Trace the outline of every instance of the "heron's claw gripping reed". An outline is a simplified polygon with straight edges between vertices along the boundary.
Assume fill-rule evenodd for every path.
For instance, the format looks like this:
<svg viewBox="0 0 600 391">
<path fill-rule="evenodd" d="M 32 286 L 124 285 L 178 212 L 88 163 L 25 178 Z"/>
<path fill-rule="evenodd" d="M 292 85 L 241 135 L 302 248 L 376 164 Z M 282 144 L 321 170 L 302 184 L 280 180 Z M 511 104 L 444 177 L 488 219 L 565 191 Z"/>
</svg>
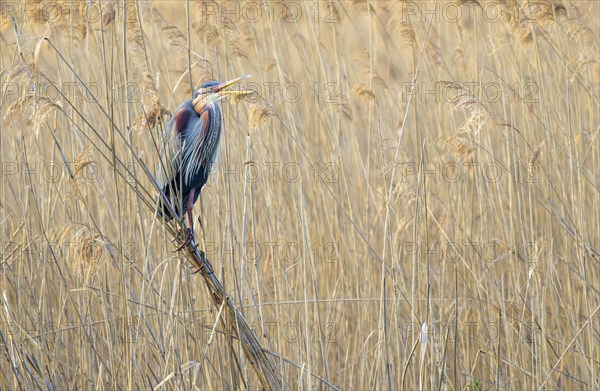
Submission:
<svg viewBox="0 0 600 391">
<path fill-rule="evenodd" d="M 193 230 L 191 228 L 185 227 L 183 231 L 183 236 L 185 236 L 185 238 L 182 244 L 174 250 L 174 252 L 178 252 L 191 243 L 195 239 Z"/>
</svg>

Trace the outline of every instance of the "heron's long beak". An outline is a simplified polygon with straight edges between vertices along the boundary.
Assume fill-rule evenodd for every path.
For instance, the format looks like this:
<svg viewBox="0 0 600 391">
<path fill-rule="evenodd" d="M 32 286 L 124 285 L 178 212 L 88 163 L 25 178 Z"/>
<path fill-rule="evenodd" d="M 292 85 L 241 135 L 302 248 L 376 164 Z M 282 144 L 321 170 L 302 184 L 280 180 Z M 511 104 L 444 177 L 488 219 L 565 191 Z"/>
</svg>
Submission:
<svg viewBox="0 0 600 391">
<path fill-rule="evenodd" d="M 251 77 L 251 75 L 245 75 L 222 83 L 217 86 L 213 87 L 212 93 L 219 95 L 219 100 L 225 98 L 229 97 L 233 97 L 252 94 L 254 91 L 232 90 L 224 90 L 240 81 Z"/>
<path fill-rule="evenodd" d="M 226 93 L 228 94 L 226 95 L 231 95 L 230 93 L 234 92 L 237 93 L 242 93 L 246 94 L 251 92 L 247 91 L 222 91 L 228 87 L 250 77 L 252 76 L 250 75 L 243 75 L 245 76 L 238 77 L 234 79 L 224 82 L 214 88 L 214 92 L 216 93 L 220 92 L 221 94 Z"/>
</svg>

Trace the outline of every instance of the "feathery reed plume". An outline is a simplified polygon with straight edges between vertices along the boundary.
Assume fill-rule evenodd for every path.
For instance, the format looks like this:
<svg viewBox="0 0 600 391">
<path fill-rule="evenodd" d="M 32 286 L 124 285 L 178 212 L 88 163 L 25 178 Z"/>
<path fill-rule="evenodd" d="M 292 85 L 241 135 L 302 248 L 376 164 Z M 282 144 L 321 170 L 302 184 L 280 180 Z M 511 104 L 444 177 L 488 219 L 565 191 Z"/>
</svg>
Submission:
<svg viewBox="0 0 600 391">
<path fill-rule="evenodd" d="M 450 105 L 453 111 L 460 111 L 464 112 L 467 118 L 458 129 L 458 132 L 465 131 L 473 131 L 477 133 L 483 126 L 487 122 L 491 121 L 493 124 L 497 124 L 497 122 L 488 110 L 467 87 L 455 82 L 443 81 L 435 82 L 444 92 L 443 96 L 447 97 Z M 451 91 L 456 91 L 452 95 Z"/>
<path fill-rule="evenodd" d="M 78 155 L 75 161 L 72 181 L 68 182 L 67 195 L 67 199 L 71 200 L 75 202 L 81 201 L 82 193 L 87 188 L 91 178 L 95 177 L 99 173 L 92 171 L 98 168 L 96 165 L 97 161 L 94 159 L 92 146 L 87 144 Z"/>
<path fill-rule="evenodd" d="M 186 50 L 187 39 L 183 33 L 176 26 L 171 23 L 165 22 L 160 31 L 164 42 L 165 42 L 168 47 Z"/>
<path fill-rule="evenodd" d="M 102 23 L 104 27 L 107 27 L 112 25 L 115 20 L 116 16 L 115 4 L 115 0 L 105 0 L 102 4 L 103 13 L 102 16 Z"/>
<path fill-rule="evenodd" d="M 78 18 L 78 29 L 80 34 L 82 38 L 85 38 L 88 32 L 88 9 L 86 0 L 79 0 L 78 13 L 79 13 Z"/>
<path fill-rule="evenodd" d="M 472 161 L 476 150 L 476 146 L 471 140 L 466 137 L 462 135 L 456 135 L 444 141 L 444 146 L 457 160 L 462 161 Z"/>
<path fill-rule="evenodd" d="M 402 200 L 403 204 L 409 208 L 419 199 L 418 190 L 415 186 L 414 183 L 412 184 L 407 181 L 402 181 L 399 183 L 394 184 L 391 195 L 396 202 Z M 392 164 L 389 164 L 383 171 L 391 171 Z"/>
<path fill-rule="evenodd" d="M 449 138 L 444 141 L 444 146 L 457 160 L 461 161 L 470 162 L 474 160 L 474 154 L 477 149 L 477 144 L 471 140 L 471 134 L 477 135 L 482 128 L 486 123 L 490 123 L 494 126 L 498 123 L 484 105 L 480 103 L 475 95 L 466 87 L 454 82 L 440 81 L 436 83 L 443 88 L 446 93 L 442 94 L 448 98 L 448 103 L 453 111 L 461 111 L 465 114 L 466 118 L 458 128 L 455 135 Z M 456 92 L 450 95 L 450 91 Z"/>
<path fill-rule="evenodd" d="M 204 43 L 205 42 L 211 47 L 215 46 L 219 42 L 220 36 L 219 27 L 221 18 L 219 17 L 219 13 L 195 13 L 192 23 L 192 27 Z M 210 0 L 194 0 L 193 5 L 199 9 L 206 9 L 205 7 L 215 4 Z"/>
<path fill-rule="evenodd" d="M 133 128 L 140 132 L 143 132 L 148 129 L 154 129 L 160 120 L 170 116 L 170 113 L 162 104 L 157 90 L 155 81 L 149 73 L 145 72 L 144 71 L 141 91 L 142 95 L 143 112 L 138 115 L 132 124 Z"/>
<path fill-rule="evenodd" d="M 535 1 L 531 1 L 527 4 L 523 2 L 521 6 L 524 12 L 529 14 L 530 19 L 541 25 L 551 22 L 556 22 L 559 18 L 563 18 L 567 16 L 567 8 L 560 2 L 556 2 L 544 0 L 539 0 Z"/>
<path fill-rule="evenodd" d="M 504 0 L 496 3 L 499 6 L 501 19 L 505 22 L 510 33 L 517 38 L 519 43 L 525 46 L 529 45 L 533 40 L 534 34 L 537 36 L 545 36 L 547 25 L 560 21 L 567 17 L 567 9 L 562 2 L 557 2 L 542 0 L 514 1 Z"/>
<path fill-rule="evenodd" d="M 359 84 L 355 84 L 352 88 L 352 94 L 355 96 L 367 101 L 371 101 L 375 100 L 375 95 L 374 93 L 369 87 L 362 83 L 357 83 Z"/>
<path fill-rule="evenodd" d="M 263 102 L 259 103 L 251 106 L 249 113 L 249 123 L 251 127 L 255 129 L 260 125 L 265 122 L 271 117 L 275 115 L 275 113 L 268 105 Z"/>
<path fill-rule="evenodd" d="M 590 27 L 586 25 L 580 11 L 574 3 L 569 3 L 568 13 L 565 6 L 565 11 L 561 11 L 561 16 L 564 16 L 558 20 L 561 26 L 569 38 L 576 42 L 581 42 L 590 52 L 596 55 L 592 57 L 597 57 L 598 49 L 598 37 Z"/>
<path fill-rule="evenodd" d="M 88 144 L 80 153 L 77 157 L 75 163 L 75 169 L 74 174 L 76 179 L 80 173 L 87 167 L 94 164 L 95 162 L 93 158 L 92 147 Z"/>
<path fill-rule="evenodd" d="M 390 10 L 390 18 L 387 24 L 387 28 L 393 33 L 399 35 L 402 39 L 405 45 L 413 48 L 416 44 L 416 34 L 410 18 L 411 12 L 410 13 L 407 7 L 410 6 L 405 2 L 394 2 L 389 6 Z"/>
<path fill-rule="evenodd" d="M 24 88 L 20 97 L 13 102 L 8 108 L 4 117 L 5 119 L 12 114 L 31 111 L 29 118 L 33 123 L 33 128 L 37 136 L 42 125 L 56 110 L 63 110 L 60 102 L 53 100 L 38 89 L 33 88 Z M 24 85 L 40 86 L 44 85 L 48 85 L 48 80 L 43 73 L 37 71 L 32 67 L 26 66 L 12 68 L 15 70 L 10 73 L 7 80 L 21 80 Z"/>
<path fill-rule="evenodd" d="M 56 243 L 55 247 L 61 250 L 60 253 L 61 257 L 73 273 L 80 276 L 86 284 L 90 282 L 94 274 L 100 270 L 111 258 L 111 251 L 114 251 L 114 247 L 109 244 L 103 236 L 94 230 L 87 226 L 78 224 L 71 224 L 61 229 L 53 229 L 50 233 L 51 243 Z"/>
<path fill-rule="evenodd" d="M 573 82 L 577 77 L 582 75 L 587 67 L 591 73 L 592 80 L 597 86 L 600 79 L 600 58 L 590 58 L 586 53 L 580 53 L 576 58 L 570 80 Z"/>
</svg>

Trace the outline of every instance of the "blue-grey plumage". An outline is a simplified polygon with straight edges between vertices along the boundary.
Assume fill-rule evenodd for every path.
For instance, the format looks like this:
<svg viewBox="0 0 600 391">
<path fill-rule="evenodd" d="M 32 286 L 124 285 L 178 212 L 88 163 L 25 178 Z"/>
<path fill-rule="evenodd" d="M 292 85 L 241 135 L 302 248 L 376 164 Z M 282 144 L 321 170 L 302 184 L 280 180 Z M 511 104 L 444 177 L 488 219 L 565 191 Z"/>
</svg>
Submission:
<svg viewBox="0 0 600 391">
<path fill-rule="evenodd" d="M 180 217 L 187 214 L 189 229 L 193 227 L 192 209 L 208 179 L 211 168 L 218 156 L 221 134 L 221 112 L 218 105 L 219 100 L 230 95 L 248 94 L 244 91 L 222 91 L 227 87 L 243 79 L 238 78 L 227 82 L 221 83 L 214 81 L 205 83 L 194 93 L 193 98 L 185 101 L 176 109 L 175 113 L 166 125 L 165 130 L 163 150 L 160 157 L 158 179 L 162 191 Z M 166 219 L 173 218 L 165 204 L 159 210 Z"/>
</svg>

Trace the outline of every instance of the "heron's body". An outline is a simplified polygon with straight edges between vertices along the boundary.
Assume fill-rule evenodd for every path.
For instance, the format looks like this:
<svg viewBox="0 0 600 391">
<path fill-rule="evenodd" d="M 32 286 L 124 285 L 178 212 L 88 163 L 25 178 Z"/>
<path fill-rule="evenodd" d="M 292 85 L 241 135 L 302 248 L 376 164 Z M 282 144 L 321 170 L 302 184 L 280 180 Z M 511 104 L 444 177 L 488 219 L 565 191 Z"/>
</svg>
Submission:
<svg viewBox="0 0 600 391">
<path fill-rule="evenodd" d="M 177 108 L 175 114 L 167 124 L 165 138 L 170 157 L 170 167 L 166 167 L 166 174 L 163 179 L 162 191 L 167 197 L 179 215 L 184 215 L 187 211 L 189 204 L 195 204 L 200 194 L 202 187 L 206 184 L 211 168 L 218 156 L 219 147 L 221 136 L 221 112 L 216 102 L 210 102 L 196 110 L 192 99 L 186 101 Z M 172 217 L 165 204 L 162 213 L 168 218 Z"/>
<path fill-rule="evenodd" d="M 218 106 L 218 101 L 228 95 L 248 94 L 244 91 L 224 91 L 224 89 L 245 77 L 241 77 L 224 83 L 213 81 L 205 83 L 194 94 L 193 99 L 186 100 L 176 109 L 175 113 L 166 125 L 164 137 L 161 145 L 163 152 L 160 157 L 158 179 L 162 192 L 173 208 L 178 216 L 182 217 L 187 213 L 189 228 L 193 235 L 193 224 L 192 209 L 208 179 L 212 167 L 218 156 L 221 134 L 221 112 Z M 160 214 L 170 220 L 173 216 L 163 198 L 159 197 L 163 206 L 159 208 Z"/>
</svg>

